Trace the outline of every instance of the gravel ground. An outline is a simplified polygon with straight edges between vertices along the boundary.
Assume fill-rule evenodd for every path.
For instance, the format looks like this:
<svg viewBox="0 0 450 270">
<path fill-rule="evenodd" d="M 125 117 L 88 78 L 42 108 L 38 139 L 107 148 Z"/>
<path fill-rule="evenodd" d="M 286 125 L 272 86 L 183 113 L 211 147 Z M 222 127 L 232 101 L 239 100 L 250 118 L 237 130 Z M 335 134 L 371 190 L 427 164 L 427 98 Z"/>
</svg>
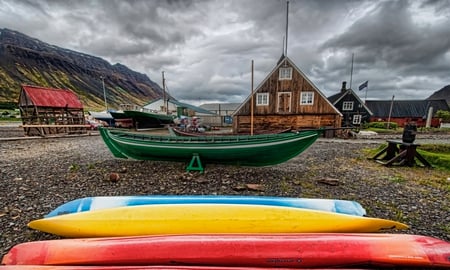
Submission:
<svg viewBox="0 0 450 270">
<path fill-rule="evenodd" d="M 204 174 L 185 172 L 186 163 L 122 160 L 114 158 L 98 135 L 64 138 L 49 138 L 18 140 L 1 140 L 2 136 L 18 136 L 4 131 L 0 135 L 0 202 L 0 225 L 1 231 L 0 256 L 4 255 L 14 245 L 22 242 L 58 238 L 52 235 L 28 229 L 26 225 L 31 220 L 38 219 L 62 203 L 84 196 L 162 194 L 208 194 L 255 195 L 332 198 L 356 200 L 366 208 L 368 216 L 391 219 L 407 223 L 411 228 L 401 233 L 428 235 L 450 241 L 450 176 L 448 172 L 420 167 L 386 167 L 367 159 L 369 154 L 363 150 L 377 148 L 386 139 L 381 137 L 376 140 L 360 139 L 320 139 L 302 154 L 285 163 L 270 167 L 254 168 L 206 164 Z M 423 140 L 449 144 L 450 135 L 442 136 L 429 136 Z M 110 181 L 111 173 L 119 176 L 119 181 Z"/>
</svg>

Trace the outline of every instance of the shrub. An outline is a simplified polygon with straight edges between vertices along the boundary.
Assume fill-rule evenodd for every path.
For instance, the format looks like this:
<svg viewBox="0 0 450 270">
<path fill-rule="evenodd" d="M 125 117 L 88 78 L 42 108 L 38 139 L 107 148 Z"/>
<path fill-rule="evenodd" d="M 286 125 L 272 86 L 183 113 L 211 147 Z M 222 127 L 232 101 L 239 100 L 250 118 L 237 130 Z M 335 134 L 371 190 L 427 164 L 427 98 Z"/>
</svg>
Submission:
<svg viewBox="0 0 450 270">
<path fill-rule="evenodd" d="M 438 110 L 436 113 L 436 117 L 441 118 L 443 122 L 450 122 L 450 111 Z"/>
<path fill-rule="evenodd" d="M 389 129 L 396 129 L 398 128 L 398 124 L 394 122 L 375 122 L 371 122 L 368 124 L 368 128 L 374 128 L 383 129 L 387 129 L 388 127 L 388 123 L 389 123 Z"/>
</svg>

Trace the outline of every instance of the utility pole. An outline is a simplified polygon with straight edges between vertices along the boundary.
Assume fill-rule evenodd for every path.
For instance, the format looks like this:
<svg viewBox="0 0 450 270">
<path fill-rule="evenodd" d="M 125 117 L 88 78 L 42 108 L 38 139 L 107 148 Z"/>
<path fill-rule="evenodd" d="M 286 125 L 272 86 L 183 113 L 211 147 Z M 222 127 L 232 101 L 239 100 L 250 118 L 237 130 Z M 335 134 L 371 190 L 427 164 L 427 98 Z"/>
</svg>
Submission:
<svg viewBox="0 0 450 270">
<path fill-rule="evenodd" d="M 168 107 L 168 102 L 166 102 L 166 91 L 165 82 L 164 71 L 162 71 L 162 78 L 163 94 L 163 111 L 167 114 L 168 114 L 168 110 L 167 105 Z"/>
<path fill-rule="evenodd" d="M 104 98 L 105 108 L 106 112 L 108 111 L 108 107 L 107 103 L 106 92 L 105 87 L 104 78 L 105 77 L 101 76 L 100 77 L 102 81 L 102 83 Z"/>
</svg>

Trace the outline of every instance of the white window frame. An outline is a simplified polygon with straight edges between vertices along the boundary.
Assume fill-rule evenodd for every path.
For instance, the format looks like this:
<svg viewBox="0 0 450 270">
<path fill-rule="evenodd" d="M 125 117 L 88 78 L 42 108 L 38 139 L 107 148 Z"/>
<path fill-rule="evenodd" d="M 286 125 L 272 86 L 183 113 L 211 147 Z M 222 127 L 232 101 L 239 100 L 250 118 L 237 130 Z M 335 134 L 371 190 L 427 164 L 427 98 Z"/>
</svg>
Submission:
<svg viewBox="0 0 450 270">
<path fill-rule="evenodd" d="M 256 106 L 265 106 L 269 105 L 269 93 L 257 93 L 256 98 Z"/>
<path fill-rule="evenodd" d="M 292 67 L 281 67 L 279 70 L 279 80 L 292 80 Z"/>
<path fill-rule="evenodd" d="M 314 103 L 314 92 L 310 91 L 300 92 L 300 105 L 313 105 Z"/>
<path fill-rule="evenodd" d="M 352 121 L 353 124 L 357 125 L 361 124 L 362 116 L 363 115 L 354 115 Z"/>
<path fill-rule="evenodd" d="M 342 110 L 345 111 L 352 111 L 354 106 L 354 102 L 352 101 L 344 101 L 342 106 Z"/>
</svg>

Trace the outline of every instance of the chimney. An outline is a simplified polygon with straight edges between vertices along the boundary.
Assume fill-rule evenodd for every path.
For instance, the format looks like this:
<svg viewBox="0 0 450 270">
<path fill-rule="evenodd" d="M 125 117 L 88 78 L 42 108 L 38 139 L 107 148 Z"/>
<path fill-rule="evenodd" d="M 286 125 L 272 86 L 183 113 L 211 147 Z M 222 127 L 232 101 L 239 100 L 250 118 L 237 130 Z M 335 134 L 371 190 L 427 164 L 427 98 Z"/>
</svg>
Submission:
<svg viewBox="0 0 450 270">
<path fill-rule="evenodd" d="M 343 81 L 342 84 L 341 93 L 343 93 L 347 90 L 346 87 L 346 81 Z"/>
</svg>

